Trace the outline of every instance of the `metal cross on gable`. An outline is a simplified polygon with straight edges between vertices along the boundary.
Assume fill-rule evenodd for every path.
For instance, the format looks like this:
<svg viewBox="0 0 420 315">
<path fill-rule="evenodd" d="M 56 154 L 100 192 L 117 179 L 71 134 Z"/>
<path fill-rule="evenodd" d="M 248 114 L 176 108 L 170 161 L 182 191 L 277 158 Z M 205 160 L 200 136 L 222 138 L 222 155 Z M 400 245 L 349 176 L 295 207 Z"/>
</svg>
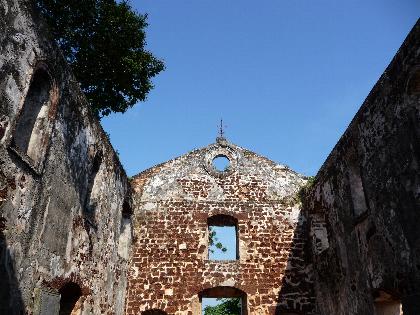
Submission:
<svg viewBox="0 0 420 315">
<path fill-rule="evenodd" d="M 224 128 L 228 127 L 225 125 L 223 125 L 223 119 L 220 120 L 219 132 L 219 136 L 220 138 L 224 138 L 224 134 L 225 134 Z"/>
</svg>

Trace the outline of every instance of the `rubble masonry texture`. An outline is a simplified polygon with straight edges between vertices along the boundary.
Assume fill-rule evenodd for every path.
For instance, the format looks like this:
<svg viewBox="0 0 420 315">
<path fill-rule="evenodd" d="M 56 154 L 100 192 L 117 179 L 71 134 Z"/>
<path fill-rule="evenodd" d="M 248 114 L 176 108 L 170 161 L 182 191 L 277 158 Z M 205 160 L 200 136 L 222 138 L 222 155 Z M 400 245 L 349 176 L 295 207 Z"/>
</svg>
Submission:
<svg viewBox="0 0 420 315">
<path fill-rule="evenodd" d="M 287 168 L 219 138 L 216 143 L 150 169 L 134 177 L 132 181 L 134 218 L 134 236 L 137 241 L 133 242 L 128 284 L 126 314 L 136 314 L 149 309 L 160 309 L 170 314 L 201 314 L 199 293 L 206 289 L 222 286 L 234 287 L 247 293 L 248 314 L 275 314 L 281 310 L 302 311 L 310 315 L 314 307 L 314 297 L 312 289 L 311 265 L 304 263 L 304 252 L 306 220 L 295 197 L 298 190 L 306 181 L 303 177 Z M 238 220 L 239 259 L 226 261 L 208 261 L 208 230 L 207 219 L 218 214 L 228 215 Z M 227 171 L 218 173 L 211 165 L 213 158 L 219 155 L 226 155 L 232 163 Z"/>
</svg>

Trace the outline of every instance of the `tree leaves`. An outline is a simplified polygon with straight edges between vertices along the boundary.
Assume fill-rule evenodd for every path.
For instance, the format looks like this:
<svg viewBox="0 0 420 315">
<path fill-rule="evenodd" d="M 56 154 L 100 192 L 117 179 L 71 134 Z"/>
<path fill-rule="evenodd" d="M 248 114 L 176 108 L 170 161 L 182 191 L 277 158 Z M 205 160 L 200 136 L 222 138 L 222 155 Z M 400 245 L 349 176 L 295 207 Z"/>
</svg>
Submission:
<svg viewBox="0 0 420 315">
<path fill-rule="evenodd" d="M 211 227 L 213 226 L 209 226 L 209 241 L 208 239 L 209 247 L 209 251 L 214 254 L 214 249 L 213 251 L 212 247 L 215 247 L 223 252 L 227 252 L 227 248 L 223 246 L 224 245 L 220 242 L 216 242 L 218 241 L 218 238 L 216 236 L 216 231 Z"/>
<path fill-rule="evenodd" d="M 123 113 L 139 101 L 145 101 L 149 92 L 153 87 L 151 79 L 164 69 L 164 63 L 145 49 L 146 43 L 145 29 L 147 25 L 147 15 L 139 14 L 133 10 L 127 1 L 117 3 L 113 0 L 86 0 L 82 1 L 70 0 L 36 0 L 37 6 L 50 27 L 53 36 L 73 70 L 93 110 L 98 117 L 106 116 L 113 112 L 119 112 Z"/>
<path fill-rule="evenodd" d="M 239 298 L 222 298 L 221 303 L 215 306 L 206 306 L 204 309 L 204 315 L 240 315 L 241 313 L 241 299 Z"/>
</svg>

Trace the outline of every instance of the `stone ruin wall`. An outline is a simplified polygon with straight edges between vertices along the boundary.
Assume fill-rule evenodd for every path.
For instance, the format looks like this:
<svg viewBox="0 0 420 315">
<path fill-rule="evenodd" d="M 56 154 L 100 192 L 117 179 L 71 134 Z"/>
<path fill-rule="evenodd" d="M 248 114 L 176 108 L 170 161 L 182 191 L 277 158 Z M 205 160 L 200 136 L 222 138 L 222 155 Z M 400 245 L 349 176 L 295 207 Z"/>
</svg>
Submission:
<svg viewBox="0 0 420 315">
<path fill-rule="evenodd" d="M 61 54 L 46 36 L 45 29 L 35 15 L 31 13 L 29 2 L 13 0 L 0 1 L 0 190 L 0 314 L 19 314 L 25 309 L 28 314 L 53 314 L 58 306 L 60 289 L 70 282 L 77 284 L 81 290 L 82 296 L 76 307 L 83 314 L 123 314 L 126 279 L 125 274 L 130 237 L 129 210 L 123 215 L 123 205 L 129 189 L 125 173 L 100 124 L 90 113 L 85 99 Z M 24 110 L 37 104 L 37 97 L 45 99 L 32 129 L 26 130 L 33 109 Z M 30 138 L 27 150 L 22 150 L 27 132 Z"/>
<path fill-rule="evenodd" d="M 134 238 L 129 273 L 126 313 L 130 315 L 139 314 L 146 310 L 159 309 L 169 314 L 201 314 L 200 292 L 216 287 L 232 287 L 241 290 L 247 294 L 248 314 L 276 314 L 280 312 L 314 314 L 314 299 L 311 266 L 305 259 L 305 248 L 307 231 L 306 219 L 296 200 L 296 193 L 306 181 L 302 176 L 281 165 L 277 164 L 246 150 L 219 139 L 217 143 L 152 168 L 134 177 L 132 181 L 133 193 L 133 212 Z M 208 260 L 208 218 L 218 214 L 230 215 L 238 220 L 239 260 L 222 261 Z M 231 163 L 230 169 L 222 173 L 215 171 L 211 164 L 212 159 L 219 154 L 227 155 Z"/>
<path fill-rule="evenodd" d="M 382 300 L 401 303 L 404 315 L 420 315 L 420 165 L 420 22 L 418 21 L 387 69 L 372 90 L 361 108 L 317 175 L 315 183 L 307 199 L 311 220 L 311 232 L 313 246 L 317 300 L 321 314 L 348 314 L 371 315 Z"/>
</svg>

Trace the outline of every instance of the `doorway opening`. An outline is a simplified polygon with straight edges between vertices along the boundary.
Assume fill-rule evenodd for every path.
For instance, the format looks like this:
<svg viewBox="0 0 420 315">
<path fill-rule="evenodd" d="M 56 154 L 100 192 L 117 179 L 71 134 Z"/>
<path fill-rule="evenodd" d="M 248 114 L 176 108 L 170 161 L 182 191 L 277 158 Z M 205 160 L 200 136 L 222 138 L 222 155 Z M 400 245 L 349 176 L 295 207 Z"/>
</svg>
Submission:
<svg viewBox="0 0 420 315">
<path fill-rule="evenodd" d="M 82 299 L 81 301 L 82 292 L 80 287 L 77 283 L 69 282 L 64 285 L 59 291 L 61 296 L 60 301 L 60 310 L 59 315 L 75 315 L 80 313 L 82 306 Z"/>
<path fill-rule="evenodd" d="M 239 289 L 232 287 L 221 286 L 203 290 L 199 295 L 201 306 L 201 314 L 204 315 L 224 314 L 235 315 L 247 315 L 247 306 L 246 293 Z"/>
<path fill-rule="evenodd" d="M 383 291 L 378 291 L 374 300 L 374 308 L 375 312 L 374 315 L 403 315 L 401 300 L 395 298 L 390 294 Z"/>
</svg>

